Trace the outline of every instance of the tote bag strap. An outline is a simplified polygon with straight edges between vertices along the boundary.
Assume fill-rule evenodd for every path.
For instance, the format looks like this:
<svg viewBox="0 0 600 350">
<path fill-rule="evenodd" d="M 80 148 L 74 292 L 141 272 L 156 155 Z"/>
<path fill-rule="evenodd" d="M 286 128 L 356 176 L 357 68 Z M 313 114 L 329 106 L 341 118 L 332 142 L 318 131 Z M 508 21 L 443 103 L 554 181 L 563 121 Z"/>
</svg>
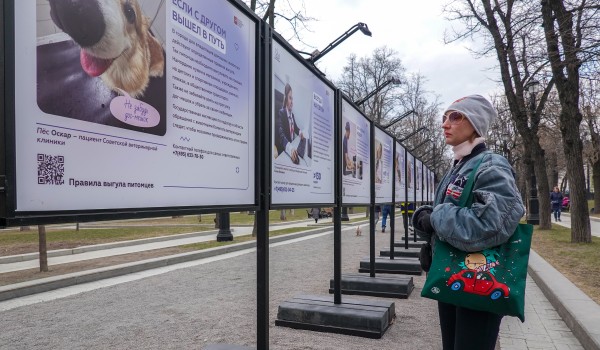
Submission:
<svg viewBox="0 0 600 350">
<path fill-rule="evenodd" d="M 479 167 L 482 162 L 484 157 L 487 152 L 484 152 L 474 167 L 464 187 L 459 200 L 459 207 L 470 207 L 473 201 L 473 195 L 472 190 L 475 178 L 475 175 Z"/>
</svg>

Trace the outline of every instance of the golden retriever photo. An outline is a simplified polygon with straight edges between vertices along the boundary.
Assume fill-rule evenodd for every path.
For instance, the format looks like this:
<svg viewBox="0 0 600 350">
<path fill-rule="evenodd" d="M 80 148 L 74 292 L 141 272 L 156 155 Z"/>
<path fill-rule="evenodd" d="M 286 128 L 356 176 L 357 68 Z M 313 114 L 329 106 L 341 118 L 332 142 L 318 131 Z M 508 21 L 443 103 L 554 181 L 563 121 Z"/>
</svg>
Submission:
<svg viewBox="0 0 600 350">
<path fill-rule="evenodd" d="M 165 42 L 165 2 L 150 0 L 47 0 L 47 5 L 38 5 L 38 105 L 43 112 L 160 135 L 164 135 L 166 131 L 165 113 L 166 109 L 165 53 L 161 42 Z M 160 114 L 161 120 L 157 126 L 145 128 L 130 125 L 112 117 L 109 107 L 112 99 L 121 94 L 126 94 L 153 106 Z M 150 12 L 150 17 L 143 12 Z"/>
</svg>

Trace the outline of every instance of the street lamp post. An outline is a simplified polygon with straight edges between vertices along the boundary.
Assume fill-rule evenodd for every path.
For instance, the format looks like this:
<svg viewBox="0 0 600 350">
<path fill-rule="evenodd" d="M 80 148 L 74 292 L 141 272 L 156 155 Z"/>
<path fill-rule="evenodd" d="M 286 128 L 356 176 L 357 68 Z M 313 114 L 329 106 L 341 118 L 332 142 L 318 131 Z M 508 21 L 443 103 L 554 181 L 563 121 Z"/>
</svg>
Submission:
<svg viewBox="0 0 600 350">
<path fill-rule="evenodd" d="M 361 106 L 363 104 L 369 99 L 388 85 L 391 84 L 397 85 L 401 84 L 401 82 L 398 78 L 394 77 L 391 77 L 385 82 L 376 88 L 364 97 L 354 102 L 357 106 Z"/>
<path fill-rule="evenodd" d="M 387 129 L 396 123 L 408 116 L 412 114 L 416 114 L 414 110 L 410 110 L 399 116 L 395 118 L 386 125 L 381 127 L 385 128 L 383 129 Z"/>
<path fill-rule="evenodd" d="M 401 143 L 405 141 L 409 138 L 416 134 L 417 133 L 422 130 L 426 130 L 428 128 L 424 126 L 423 126 L 421 127 L 410 133 L 410 134 L 403 138 L 399 140 L 397 140 Z"/>
<path fill-rule="evenodd" d="M 535 160 L 531 157 L 532 171 L 530 179 L 530 194 L 528 203 L 529 213 L 527 220 L 527 223 L 533 225 L 539 225 L 539 201 L 537 195 L 537 181 L 535 173 L 535 167 L 533 164 Z M 535 111 L 536 107 L 535 100 L 535 95 L 538 90 L 539 82 L 533 80 L 526 84 L 525 88 L 530 95 L 530 108 L 531 118 L 533 118 Z"/>
<path fill-rule="evenodd" d="M 316 50 L 310 54 L 310 57 L 306 59 L 313 64 L 318 60 L 324 56 L 357 31 L 361 31 L 365 35 L 370 37 L 372 34 L 368 27 L 366 23 L 359 22 L 353 26 L 343 34 L 332 42 L 324 49 L 322 51 Z M 304 52 L 298 51 L 302 54 Z"/>
<path fill-rule="evenodd" d="M 216 237 L 218 242 L 227 241 L 231 241 L 233 240 L 233 236 L 230 227 L 230 214 L 229 212 L 226 212 L 218 214 L 219 226 L 219 230 Z"/>
</svg>

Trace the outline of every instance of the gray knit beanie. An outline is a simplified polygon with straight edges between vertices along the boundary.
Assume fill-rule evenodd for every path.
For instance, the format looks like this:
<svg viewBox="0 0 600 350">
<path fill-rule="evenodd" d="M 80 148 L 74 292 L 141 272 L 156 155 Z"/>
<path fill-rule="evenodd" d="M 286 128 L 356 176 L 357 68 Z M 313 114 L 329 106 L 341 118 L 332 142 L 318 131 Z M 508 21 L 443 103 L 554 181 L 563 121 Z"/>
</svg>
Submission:
<svg viewBox="0 0 600 350">
<path fill-rule="evenodd" d="M 477 133 L 481 137 L 485 137 L 488 131 L 490 124 L 497 118 L 497 112 L 490 102 L 481 95 L 470 95 L 454 101 L 444 112 L 445 115 L 449 111 L 457 111 L 463 113 L 471 123 Z"/>
</svg>

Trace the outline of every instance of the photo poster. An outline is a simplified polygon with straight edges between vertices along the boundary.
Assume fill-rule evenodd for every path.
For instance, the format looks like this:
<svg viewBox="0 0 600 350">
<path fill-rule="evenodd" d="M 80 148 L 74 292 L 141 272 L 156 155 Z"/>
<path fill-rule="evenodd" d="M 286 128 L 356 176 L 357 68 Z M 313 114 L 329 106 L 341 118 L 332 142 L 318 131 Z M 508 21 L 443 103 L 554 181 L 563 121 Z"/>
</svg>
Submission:
<svg viewBox="0 0 600 350">
<path fill-rule="evenodd" d="M 371 122 L 358 110 L 350 103 L 346 99 L 342 98 L 342 120 L 341 124 L 342 156 L 341 166 L 342 176 L 342 202 L 345 204 L 361 204 L 370 205 L 371 201 L 370 184 L 371 179 L 370 158 L 370 153 L 371 137 L 370 132 Z"/>
<path fill-rule="evenodd" d="M 431 170 L 430 169 L 428 173 L 429 177 L 429 196 L 428 198 L 429 202 L 433 202 L 435 195 L 435 179 L 434 172 Z"/>
<path fill-rule="evenodd" d="M 256 60 L 259 18 L 226 0 L 206 0 L 166 1 L 139 0 L 122 5 L 119 1 L 105 2 L 112 12 L 122 14 L 121 20 L 105 20 L 103 11 L 86 8 L 88 20 L 68 22 L 70 13 L 78 11 L 85 1 L 71 2 L 61 7 L 52 2 L 15 1 L 15 68 L 15 81 L 16 212 L 29 212 L 182 207 L 241 206 L 256 205 L 255 184 Z M 105 23 L 114 34 L 110 36 L 81 35 L 82 24 L 89 33 L 95 23 Z M 57 25 L 54 18 L 64 18 Z"/>
<path fill-rule="evenodd" d="M 374 161 L 375 165 L 375 172 L 374 176 L 375 180 L 375 201 L 377 204 L 382 203 L 391 203 L 393 199 L 393 169 L 393 138 L 384 131 L 377 127 L 375 129 L 375 140 L 374 144 L 375 150 L 375 157 Z"/>
<path fill-rule="evenodd" d="M 406 154 L 406 165 L 407 199 L 408 202 L 415 202 L 415 159 L 413 155 L 408 152 Z"/>
<path fill-rule="evenodd" d="M 415 183 L 416 189 L 416 196 L 415 200 L 418 202 L 422 202 L 423 200 L 423 195 L 425 190 L 423 178 L 423 165 L 420 159 L 415 159 L 416 167 L 416 179 Z"/>
<path fill-rule="evenodd" d="M 396 142 L 396 150 L 394 160 L 394 177 L 396 182 L 395 185 L 395 200 L 397 203 L 406 201 L 406 164 L 406 151 L 404 147 L 398 142 Z"/>
<path fill-rule="evenodd" d="M 271 203 L 275 205 L 322 204 L 334 204 L 334 162 L 335 102 L 334 89 L 324 82 L 320 77 L 301 62 L 301 58 L 291 54 L 282 44 L 275 40 L 272 44 L 272 148 L 272 186 Z"/>
</svg>

